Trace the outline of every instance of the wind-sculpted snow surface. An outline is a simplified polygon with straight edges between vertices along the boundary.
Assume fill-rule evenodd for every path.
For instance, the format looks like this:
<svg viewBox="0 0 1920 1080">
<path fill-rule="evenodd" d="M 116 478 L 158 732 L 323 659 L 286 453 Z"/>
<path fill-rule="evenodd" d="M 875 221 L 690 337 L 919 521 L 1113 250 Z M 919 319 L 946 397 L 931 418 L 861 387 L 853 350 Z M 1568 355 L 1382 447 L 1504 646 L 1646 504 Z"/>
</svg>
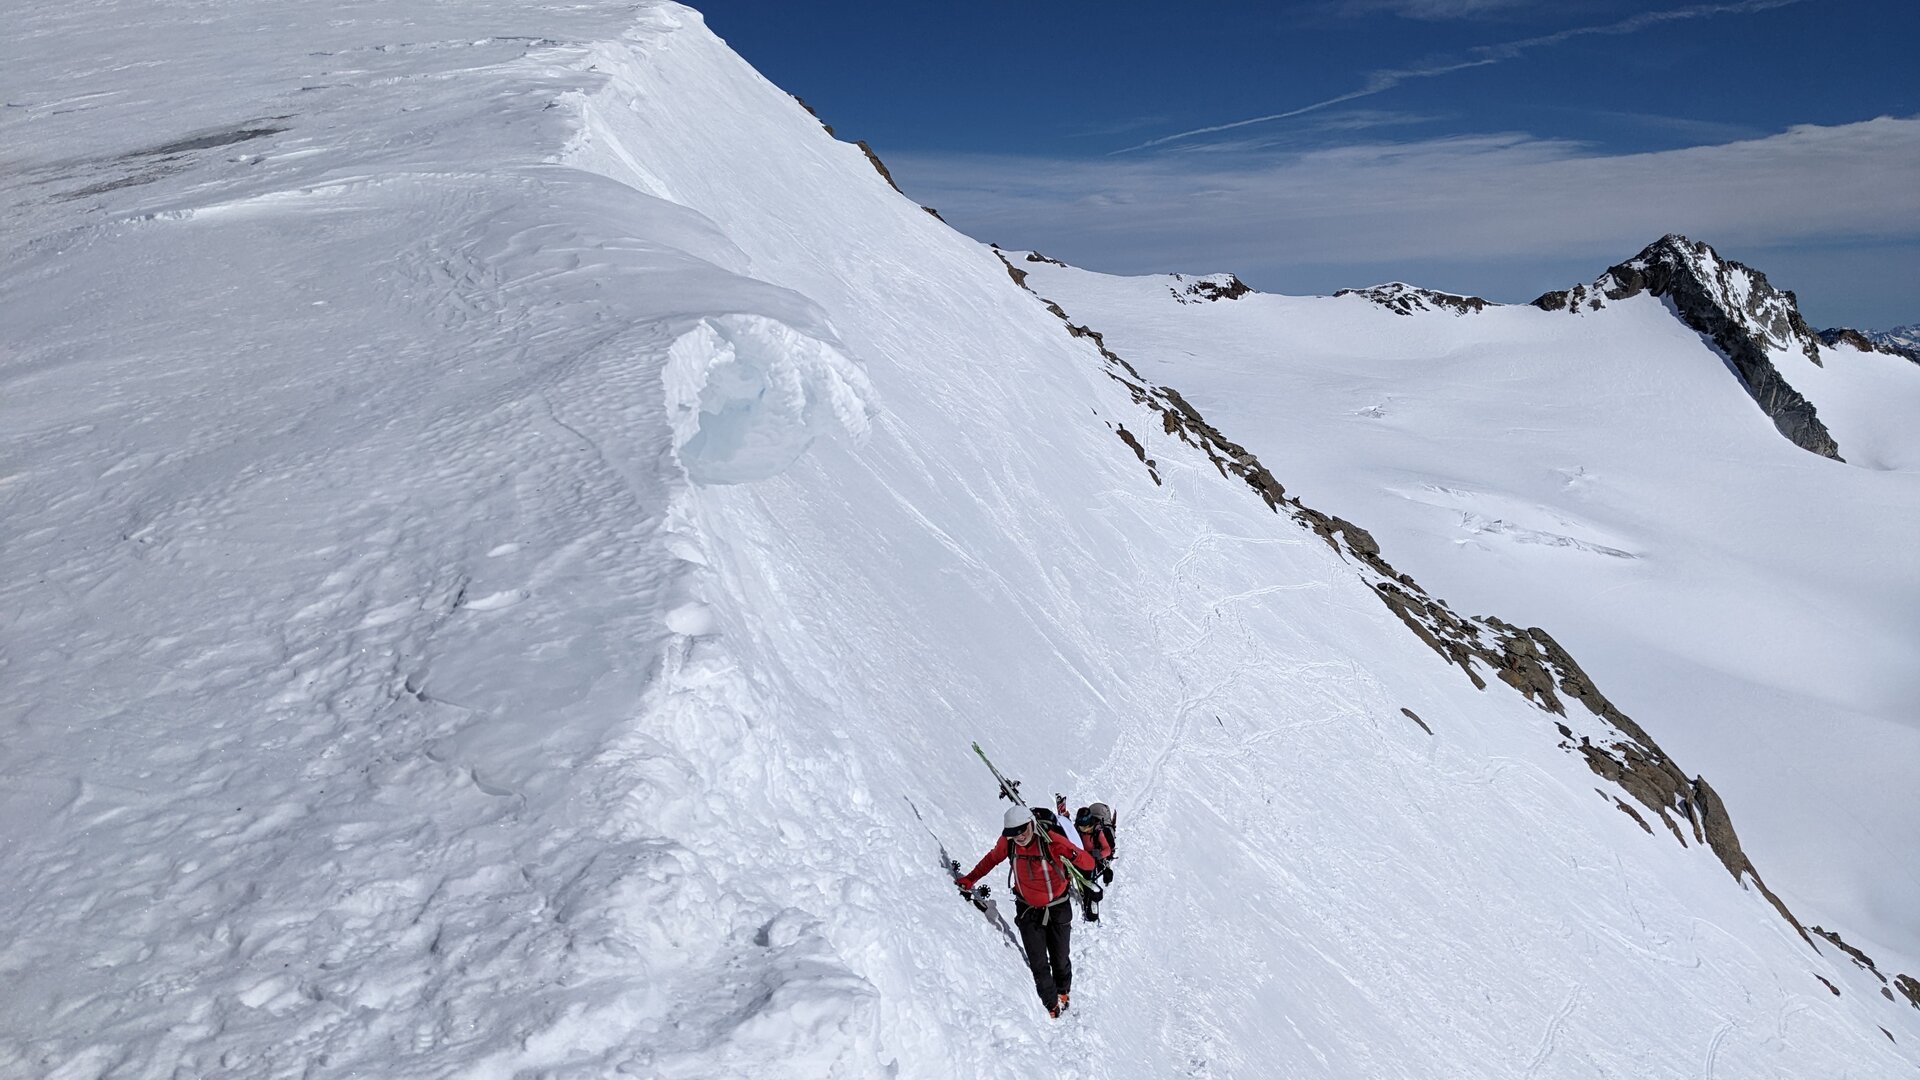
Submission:
<svg viewBox="0 0 1920 1080">
<path fill-rule="evenodd" d="M 1710 857 L 1643 833 L 1551 739 L 1520 695 L 1479 692 L 1404 630 L 1343 555 L 1282 517 L 1206 451 L 1158 431 L 1099 351 L 1013 282 L 994 253 L 944 228 L 675 5 L 352 4 L 201 9 L 134 34 L 136 8 L 62 6 L 24 14 L 7 67 L 39 95 L 9 110 L 0 297 L 6 643 L 0 867 L 0 1074 L 57 1077 L 1165 1077 L 1889 1076 L 1912 1070 L 1920 1026 L 1883 1004 L 1871 975 L 1809 946 Z M 1002 935 L 954 896 L 935 843 L 970 860 L 998 833 L 992 786 L 966 748 L 977 737 L 1030 789 L 1104 798 L 1121 813 L 1120 873 L 1101 924 L 1077 927 L 1073 1011 L 1048 1022 Z M 1525 525 L 1568 533 L 1637 552 L 1635 532 L 1570 514 Z M 1621 564 L 1590 551 L 1529 543 L 1524 550 Z"/>
</svg>

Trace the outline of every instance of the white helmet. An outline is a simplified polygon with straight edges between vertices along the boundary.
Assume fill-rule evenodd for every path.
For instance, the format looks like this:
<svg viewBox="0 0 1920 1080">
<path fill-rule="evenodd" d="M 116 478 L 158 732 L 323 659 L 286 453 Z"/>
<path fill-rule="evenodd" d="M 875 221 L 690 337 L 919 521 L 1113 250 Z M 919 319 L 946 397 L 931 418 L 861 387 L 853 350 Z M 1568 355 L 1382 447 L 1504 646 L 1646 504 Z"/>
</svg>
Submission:
<svg viewBox="0 0 1920 1080">
<path fill-rule="evenodd" d="M 1003 835 L 1010 837 L 1017 835 L 1020 831 L 1032 824 L 1033 820 L 1032 811 L 1025 807 L 1016 805 L 1009 808 L 1003 817 Z"/>
</svg>

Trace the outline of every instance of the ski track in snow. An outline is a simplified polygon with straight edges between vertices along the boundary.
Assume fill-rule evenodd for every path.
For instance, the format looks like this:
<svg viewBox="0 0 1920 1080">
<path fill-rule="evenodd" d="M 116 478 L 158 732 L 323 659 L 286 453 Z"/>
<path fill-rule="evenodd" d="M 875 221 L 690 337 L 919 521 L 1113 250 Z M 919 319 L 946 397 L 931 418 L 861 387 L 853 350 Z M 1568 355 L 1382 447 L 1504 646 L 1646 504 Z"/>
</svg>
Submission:
<svg viewBox="0 0 1920 1080">
<path fill-rule="evenodd" d="M 1581 987 L 1576 986 L 1569 993 L 1565 1000 L 1548 1021 L 1539 1043 L 1526 1068 L 1526 1076 L 1530 1078 L 1538 1076 L 1555 1050 L 1561 1028 L 1579 1005 L 1584 994 Z"/>
</svg>

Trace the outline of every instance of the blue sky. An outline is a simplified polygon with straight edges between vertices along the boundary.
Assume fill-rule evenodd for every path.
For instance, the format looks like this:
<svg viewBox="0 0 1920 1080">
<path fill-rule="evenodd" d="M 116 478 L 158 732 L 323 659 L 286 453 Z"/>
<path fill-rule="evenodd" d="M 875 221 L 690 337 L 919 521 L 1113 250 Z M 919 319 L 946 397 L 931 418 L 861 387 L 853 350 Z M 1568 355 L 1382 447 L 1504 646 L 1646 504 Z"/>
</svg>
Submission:
<svg viewBox="0 0 1920 1080">
<path fill-rule="evenodd" d="M 1255 5 L 770 2 L 718 0 L 703 7 L 709 24 L 771 80 L 806 99 L 843 138 L 869 140 L 906 191 L 973 236 L 1114 273 L 1233 271 L 1265 291 L 1315 294 L 1392 279 L 1513 302 L 1590 278 L 1668 231 L 1688 233 L 1796 291 L 1815 326 L 1920 323 L 1920 3 L 1855 0 L 1735 0 L 1647 5 L 1603 0 L 1345 0 Z"/>
</svg>

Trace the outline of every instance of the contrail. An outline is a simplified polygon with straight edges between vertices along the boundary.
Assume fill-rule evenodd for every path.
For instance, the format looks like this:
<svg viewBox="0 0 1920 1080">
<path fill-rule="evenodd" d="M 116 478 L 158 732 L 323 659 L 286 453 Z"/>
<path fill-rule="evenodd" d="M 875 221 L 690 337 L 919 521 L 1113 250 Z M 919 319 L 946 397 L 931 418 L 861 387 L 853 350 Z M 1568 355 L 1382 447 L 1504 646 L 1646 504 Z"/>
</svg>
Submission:
<svg viewBox="0 0 1920 1080">
<path fill-rule="evenodd" d="M 1379 94 L 1411 80 L 1435 77 L 1467 69 L 1500 63 L 1517 58 L 1534 49 L 1554 45 L 1577 37 L 1595 35 L 1624 35 L 1663 23 L 1726 14 L 1750 13 L 1797 4 L 1804 0 L 1739 0 L 1727 3 L 1707 4 L 1667 11 L 1643 13 L 1611 24 L 1573 28 L 1522 40 L 1477 47 L 1469 51 L 1467 59 L 1417 67 L 1383 70 L 1370 73 L 1363 88 L 1287 111 L 1167 135 L 1115 151 L 1109 155 L 1127 153 L 1197 136 L 1294 117 L 1360 98 Z"/>
</svg>

